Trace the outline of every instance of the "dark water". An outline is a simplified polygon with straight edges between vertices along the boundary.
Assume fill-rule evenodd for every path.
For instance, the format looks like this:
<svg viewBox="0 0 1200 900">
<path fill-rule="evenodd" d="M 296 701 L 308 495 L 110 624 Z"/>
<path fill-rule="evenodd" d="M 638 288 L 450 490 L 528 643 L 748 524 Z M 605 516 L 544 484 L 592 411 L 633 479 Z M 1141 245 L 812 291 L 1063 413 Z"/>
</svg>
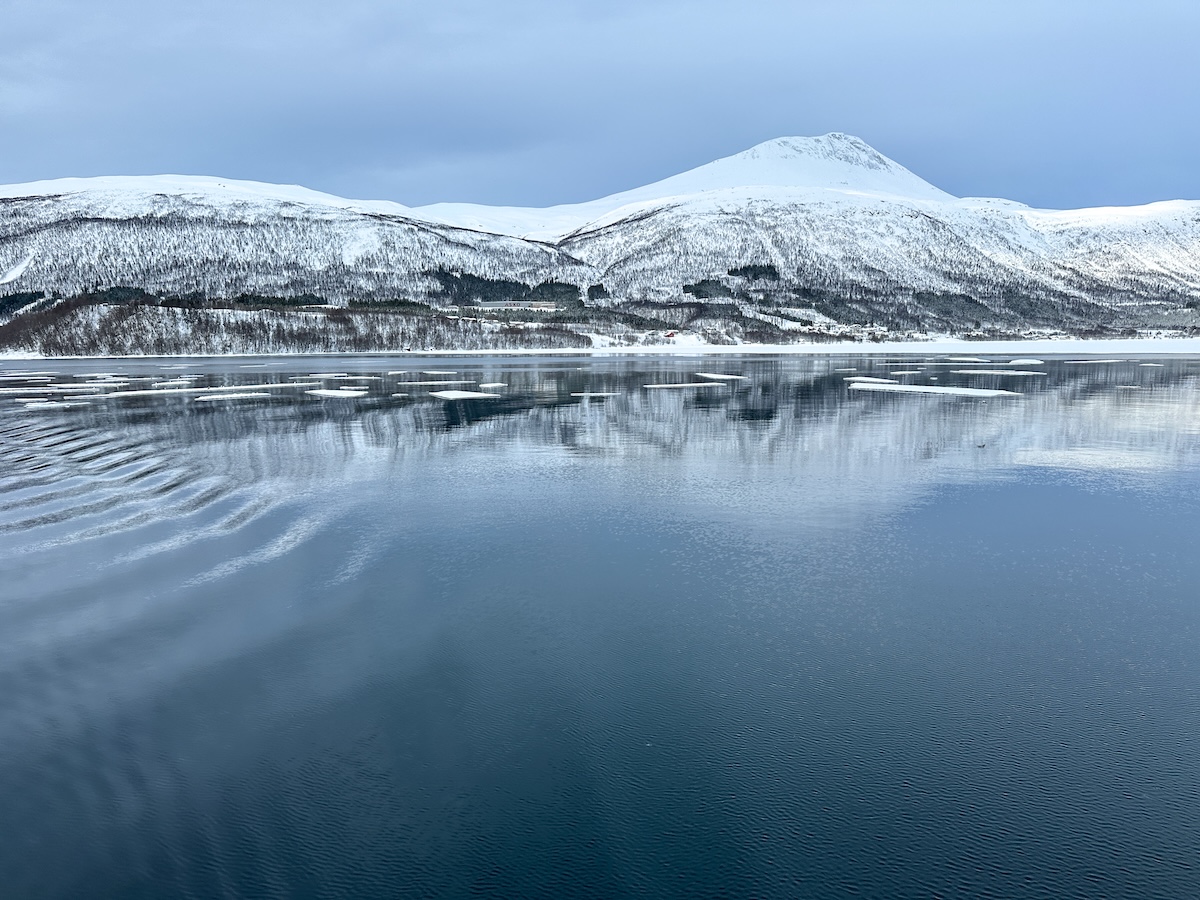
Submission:
<svg viewBox="0 0 1200 900">
<path fill-rule="evenodd" d="M 362 897 L 1199 898 L 1200 882 L 1200 359 L 1023 365 L 1046 376 L 953 375 L 981 364 L 856 359 L 422 361 L 373 359 L 0 363 L 0 893 L 5 897 Z M 259 399 L 201 401 L 202 392 L 107 398 L 61 390 L 100 370 L 149 379 L 102 389 L 106 394 L 198 374 L 181 388 L 268 382 L 331 370 L 369 376 L 362 399 L 321 399 L 293 386 Z M 901 381 L 1018 389 L 1024 396 L 987 399 L 850 392 L 844 377 L 924 368 Z M 400 380 L 503 382 L 500 399 L 443 402 Z M 729 387 L 647 390 L 642 384 L 693 380 L 696 370 L 748 375 Z M 81 404 L 27 406 L 22 396 Z"/>
</svg>

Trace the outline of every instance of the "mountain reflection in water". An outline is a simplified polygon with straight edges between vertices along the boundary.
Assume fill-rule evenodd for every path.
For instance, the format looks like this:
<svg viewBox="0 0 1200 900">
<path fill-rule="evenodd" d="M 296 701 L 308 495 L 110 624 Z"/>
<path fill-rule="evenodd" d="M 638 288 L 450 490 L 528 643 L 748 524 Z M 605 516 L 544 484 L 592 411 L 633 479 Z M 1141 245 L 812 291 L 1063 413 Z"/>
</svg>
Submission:
<svg viewBox="0 0 1200 900">
<path fill-rule="evenodd" d="M 800 357 L 441 359 L 434 365 L 404 358 L 47 361 L 0 364 L 0 819 L 0 873 L 14 896 L 760 895 L 833 896 L 849 884 L 865 896 L 1090 896 L 1086 872 L 1100 873 L 1108 896 L 1199 896 L 1200 764 L 1194 752 L 1197 565 L 1192 558 L 1200 452 L 1200 359 L 1024 362 L 1012 368 L 1046 375 L 994 374 L 1008 359 Z M 850 391 L 851 377 L 1022 392 L 989 398 Z M 435 380 L 500 397 L 440 401 Z M 703 380 L 700 372 L 746 376 L 714 387 L 644 388 Z M 309 395 L 314 387 L 366 389 L 362 398 Z M 1124 793 L 1101 788 L 1106 764 Z"/>
</svg>

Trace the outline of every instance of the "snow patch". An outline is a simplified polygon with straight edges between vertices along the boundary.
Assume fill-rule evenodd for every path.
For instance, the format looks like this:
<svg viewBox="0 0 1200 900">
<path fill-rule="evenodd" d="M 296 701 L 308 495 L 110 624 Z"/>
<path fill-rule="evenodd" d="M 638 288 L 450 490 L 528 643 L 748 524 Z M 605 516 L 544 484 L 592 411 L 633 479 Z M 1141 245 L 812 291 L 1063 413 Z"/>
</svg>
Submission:
<svg viewBox="0 0 1200 900">
<path fill-rule="evenodd" d="M 29 267 L 35 258 L 35 253 L 31 252 L 26 257 L 11 268 L 0 277 L 0 285 L 11 283 L 21 277 Z"/>
</svg>

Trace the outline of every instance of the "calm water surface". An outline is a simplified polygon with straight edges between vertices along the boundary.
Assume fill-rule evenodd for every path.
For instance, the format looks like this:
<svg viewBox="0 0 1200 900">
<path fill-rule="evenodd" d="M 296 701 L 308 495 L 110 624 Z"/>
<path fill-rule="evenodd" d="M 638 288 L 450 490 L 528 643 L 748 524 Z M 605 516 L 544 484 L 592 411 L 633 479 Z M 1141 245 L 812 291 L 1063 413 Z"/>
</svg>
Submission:
<svg viewBox="0 0 1200 900">
<path fill-rule="evenodd" d="M 1200 360 L 985 362 L 863 356 L 832 358 L 418 360 L 371 358 L 0 363 L 0 876 L 4 897 L 363 897 L 1196 898 L 1200 884 Z M 866 393 L 844 379 L 863 376 L 1021 391 L 993 398 Z M 717 387 L 646 389 L 645 384 L 697 381 L 697 370 L 746 376 Z M 498 393 L 495 399 L 441 401 L 427 392 L 449 387 Z M 315 396 L 306 391 L 358 385 L 361 398 Z M 221 393 L 252 385 L 268 396 L 200 400 Z M 1020 376 L 962 372 L 1005 367 L 1046 373 Z"/>
</svg>

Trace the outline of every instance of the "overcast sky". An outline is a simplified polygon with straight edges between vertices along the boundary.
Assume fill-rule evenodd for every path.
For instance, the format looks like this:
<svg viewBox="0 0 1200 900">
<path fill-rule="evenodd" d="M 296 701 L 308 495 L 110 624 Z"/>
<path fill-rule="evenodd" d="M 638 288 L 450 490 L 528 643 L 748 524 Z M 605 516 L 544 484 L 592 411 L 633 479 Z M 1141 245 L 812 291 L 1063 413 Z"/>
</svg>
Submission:
<svg viewBox="0 0 1200 900">
<path fill-rule="evenodd" d="M 2 0 L 0 21 L 0 183 L 76 175 L 182 173 L 300 184 L 354 198 L 391 199 L 414 206 L 447 199 L 529 206 L 586 200 L 650 182 L 778 136 L 850 132 L 941 188 L 962 196 L 1002 196 L 1049 208 L 1134 203 L 1200 197 L 1200 2 L 1196 0 L 835 0 L 662 0 L 427 0 L 423 2 L 196 0 Z"/>
</svg>

